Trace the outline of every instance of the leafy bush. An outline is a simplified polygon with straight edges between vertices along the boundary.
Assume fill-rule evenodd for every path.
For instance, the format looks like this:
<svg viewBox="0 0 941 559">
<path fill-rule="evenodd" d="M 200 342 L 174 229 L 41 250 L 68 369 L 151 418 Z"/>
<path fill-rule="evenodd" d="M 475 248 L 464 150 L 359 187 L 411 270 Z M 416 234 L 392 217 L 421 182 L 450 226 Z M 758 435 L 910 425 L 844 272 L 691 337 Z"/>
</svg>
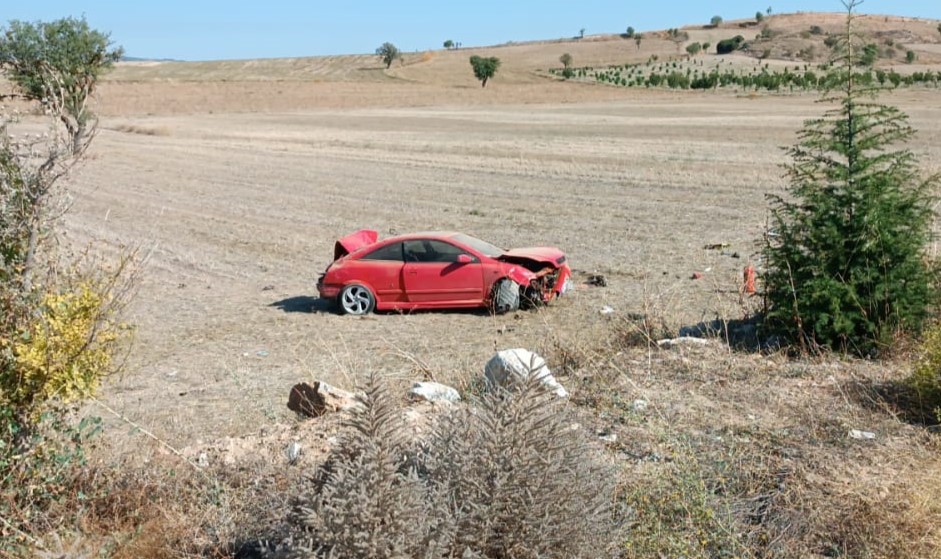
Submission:
<svg viewBox="0 0 941 559">
<path fill-rule="evenodd" d="M 728 54 L 741 48 L 746 40 L 740 35 L 738 35 L 733 38 L 721 40 L 717 44 L 717 54 Z"/>
<path fill-rule="evenodd" d="M 364 409 L 349 421 L 350 433 L 342 441 L 301 503 L 294 521 L 308 531 L 313 541 L 309 550 L 320 556 L 355 558 L 378 557 L 459 557 L 504 558 L 527 557 L 591 558 L 609 555 L 621 536 L 613 517 L 613 483 L 610 469 L 600 463 L 555 397 L 535 382 L 526 383 L 517 393 L 491 391 L 469 408 L 461 408 L 443 419 L 427 441 L 415 442 L 401 412 L 376 376 L 367 386 Z"/>
</svg>

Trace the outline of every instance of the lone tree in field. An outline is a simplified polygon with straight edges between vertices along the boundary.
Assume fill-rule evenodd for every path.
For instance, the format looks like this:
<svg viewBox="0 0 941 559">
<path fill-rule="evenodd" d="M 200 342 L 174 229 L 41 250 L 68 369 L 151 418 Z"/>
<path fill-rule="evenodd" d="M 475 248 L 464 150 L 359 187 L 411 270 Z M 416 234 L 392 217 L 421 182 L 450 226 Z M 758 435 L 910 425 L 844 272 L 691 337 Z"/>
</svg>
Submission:
<svg viewBox="0 0 941 559">
<path fill-rule="evenodd" d="M 475 77 L 481 81 L 482 87 L 485 87 L 489 79 L 493 78 L 501 63 L 499 59 L 495 57 L 482 57 L 475 55 L 470 57 L 470 61 Z"/>
<path fill-rule="evenodd" d="M 568 68 L 571 66 L 573 59 L 569 53 L 565 53 L 560 56 L 559 61 L 563 64 L 563 68 Z"/>
<path fill-rule="evenodd" d="M 626 29 L 625 36 L 627 38 L 633 38 L 635 34 L 635 30 L 632 26 L 628 26 Z"/>
<path fill-rule="evenodd" d="M 398 48 L 393 43 L 385 42 L 375 50 L 376 55 L 380 57 L 382 61 L 386 66 L 388 70 L 394 61 L 401 58 L 401 54 Z"/>
<path fill-rule="evenodd" d="M 83 144 L 86 133 L 93 128 L 96 118 L 88 105 L 94 93 L 99 77 L 123 56 L 123 49 L 112 46 L 109 34 L 90 29 L 85 19 L 65 18 L 50 22 L 25 22 L 14 20 L 4 29 L 0 30 L 0 68 L 16 89 L 19 94 L 28 100 L 40 102 L 46 112 L 57 115 L 68 132 L 72 150 L 77 153 Z"/>
<path fill-rule="evenodd" d="M 445 40 L 442 47 L 448 50 L 454 48 L 454 41 L 450 40 Z"/>
<path fill-rule="evenodd" d="M 634 38 L 635 44 L 638 50 L 640 49 L 642 41 L 643 41 L 643 34 L 638 33 L 634 35 Z"/>
<path fill-rule="evenodd" d="M 711 27 L 718 27 L 723 22 L 723 18 L 718 15 L 716 15 L 711 18 L 710 23 Z"/>
<path fill-rule="evenodd" d="M 667 31 L 668 37 L 670 41 L 674 42 L 678 53 L 680 48 L 683 43 L 689 39 L 688 33 L 680 30 L 676 28 L 672 28 Z"/>
<path fill-rule="evenodd" d="M 698 42 L 690 43 L 686 48 L 687 53 L 692 57 L 697 55 L 702 49 L 702 45 Z"/>
<path fill-rule="evenodd" d="M 830 349 L 870 355 L 888 347 L 898 334 L 918 332 L 937 294 L 926 251 L 931 238 L 933 193 L 938 177 L 921 177 L 913 154 L 907 149 L 893 149 L 893 145 L 910 140 L 914 134 L 905 114 L 893 107 L 875 103 L 874 90 L 862 88 L 853 74 L 859 43 L 852 29 L 857 0 L 844 0 L 847 13 L 846 30 L 836 48 L 840 79 L 823 101 L 838 105 L 817 118 L 808 120 L 799 134 L 799 142 L 787 150 L 792 162 L 785 167 L 790 184 L 785 197 L 772 197 L 771 224 L 764 252 L 768 267 L 765 277 L 768 307 L 765 323 L 806 350 Z"/>
</svg>

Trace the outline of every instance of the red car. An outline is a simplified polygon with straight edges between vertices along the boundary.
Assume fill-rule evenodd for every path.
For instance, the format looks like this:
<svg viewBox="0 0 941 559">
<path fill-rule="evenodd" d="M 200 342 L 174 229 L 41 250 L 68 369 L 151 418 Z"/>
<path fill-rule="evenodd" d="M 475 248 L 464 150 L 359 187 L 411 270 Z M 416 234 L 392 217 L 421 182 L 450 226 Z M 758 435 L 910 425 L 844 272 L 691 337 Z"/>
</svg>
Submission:
<svg viewBox="0 0 941 559">
<path fill-rule="evenodd" d="M 563 293 L 570 287 L 570 270 L 566 263 L 566 256 L 559 249 L 547 247 L 505 250 L 479 239 L 457 232 L 428 232 L 396 236 L 379 241 L 377 231 L 361 230 L 337 240 L 335 247 L 334 261 L 319 278 L 318 290 L 322 298 L 335 300 L 343 314 L 362 315 L 375 310 L 397 310 L 488 307 L 499 313 L 519 309 L 521 300 L 527 304 L 541 304 Z"/>
</svg>

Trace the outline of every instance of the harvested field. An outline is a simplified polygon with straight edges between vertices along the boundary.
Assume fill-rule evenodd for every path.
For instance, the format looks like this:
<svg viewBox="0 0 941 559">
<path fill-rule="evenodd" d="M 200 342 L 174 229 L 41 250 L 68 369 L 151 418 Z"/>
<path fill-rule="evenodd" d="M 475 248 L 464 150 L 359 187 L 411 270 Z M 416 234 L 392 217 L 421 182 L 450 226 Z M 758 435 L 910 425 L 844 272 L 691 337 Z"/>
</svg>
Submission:
<svg viewBox="0 0 941 559">
<path fill-rule="evenodd" d="M 105 393 L 108 403 L 177 445 L 209 436 L 239 434 L 255 429 L 259 421 L 288 418 L 284 403 L 288 388 L 299 380 L 321 378 L 348 386 L 370 368 L 408 379 L 425 375 L 460 383 L 477 372 L 494 347 L 548 347 L 558 338 L 590 339 L 605 320 L 598 310 L 608 304 L 620 313 L 652 311 L 665 315 L 674 327 L 744 313 L 737 291 L 742 267 L 753 259 L 766 217 L 765 195 L 781 189 L 783 152 L 803 120 L 821 110 L 812 97 L 634 93 L 631 98 L 601 103 L 405 108 L 316 109 L 291 112 L 105 117 L 91 161 L 75 179 L 76 202 L 68 226 L 76 242 L 94 238 L 152 248 L 146 279 L 133 308 L 138 338 L 127 371 Z M 581 288 L 574 296 L 541 312 L 498 317 L 472 313 L 425 313 L 352 319 L 325 312 L 316 300 L 315 277 L 327 266 L 334 238 L 363 226 L 388 231 L 451 229 L 466 231 L 505 246 L 556 245 L 568 252 L 573 268 L 606 274 L 609 288 Z M 930 171 L 941 170 L 941 111 L 934 92 L 903 92 L 891 99 L 910 112 L 920 133 L 917 150 Z M 728 244 L 722 251 L 704 250 L 706 244 Z"/>
</svg>

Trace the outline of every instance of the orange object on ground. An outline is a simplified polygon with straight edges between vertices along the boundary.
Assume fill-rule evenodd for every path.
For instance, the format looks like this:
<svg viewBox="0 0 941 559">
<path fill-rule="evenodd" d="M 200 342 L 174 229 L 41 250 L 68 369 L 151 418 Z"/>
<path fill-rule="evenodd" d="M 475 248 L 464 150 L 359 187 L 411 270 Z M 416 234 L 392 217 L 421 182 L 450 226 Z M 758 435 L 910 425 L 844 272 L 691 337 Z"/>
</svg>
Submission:
<svg viewBox="0 0 941 559">
<path fill-rule="evenodd" d="M 744 268 L 743 279 L 744 277 L 744 288 L 743 286 L 744 293 L 752 295 L 756 293 L 756 288 L 755 284 L 756 278 L 756 271 L 752 265 L 749 265 Z"/>
</svg>

